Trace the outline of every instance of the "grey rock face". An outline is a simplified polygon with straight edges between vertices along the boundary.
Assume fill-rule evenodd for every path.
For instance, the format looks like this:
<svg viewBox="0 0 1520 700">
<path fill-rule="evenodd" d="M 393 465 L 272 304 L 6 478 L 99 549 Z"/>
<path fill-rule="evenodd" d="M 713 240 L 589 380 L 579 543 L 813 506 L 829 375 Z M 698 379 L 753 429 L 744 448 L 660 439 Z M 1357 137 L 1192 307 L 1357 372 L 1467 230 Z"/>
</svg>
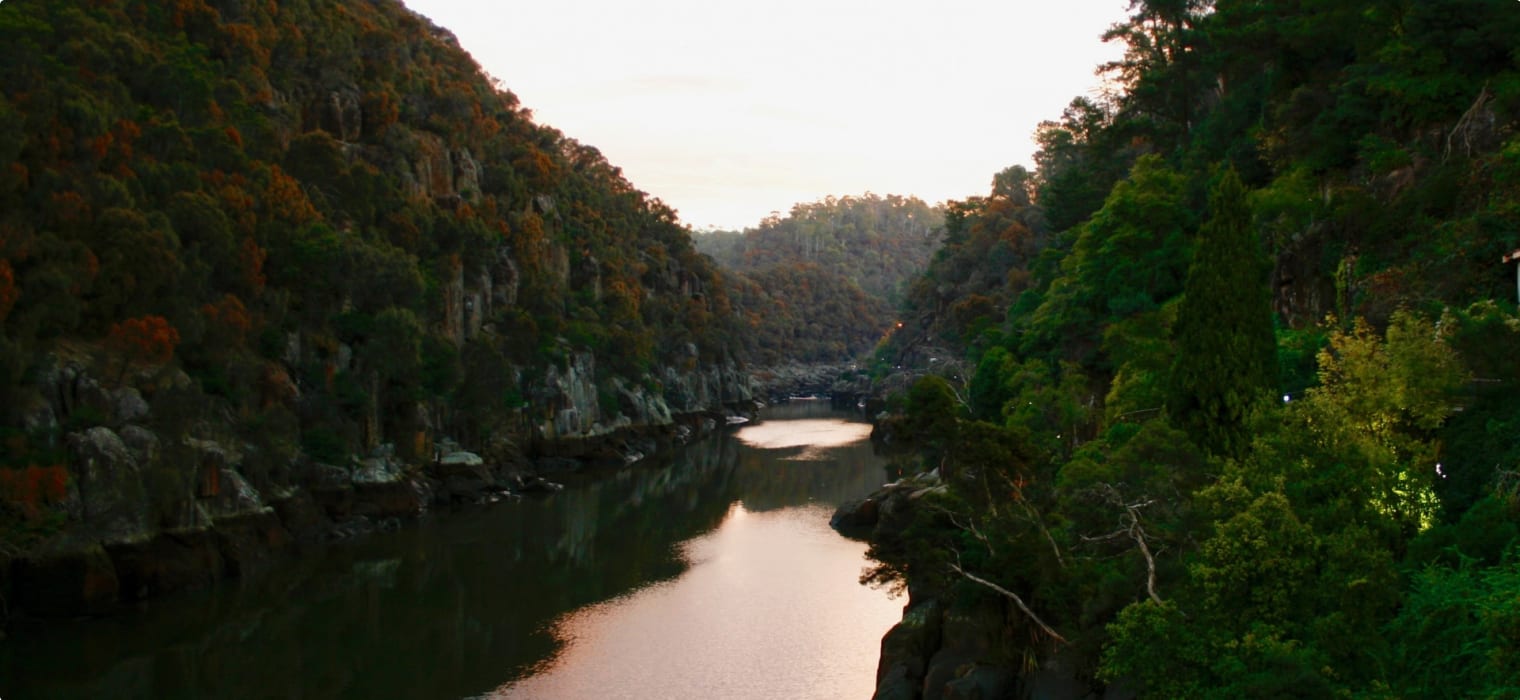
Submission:
<svg viewBox="0 0 1520 700">
<path fill-rule="evenodd" d="M 118 423 L 134 423 L 141 422 L 149 416 L 151 407 L 136 388 L 126 387 L 115 391 L 115 418 Z"/>
<path fill-rule="evenodd" d="M 119 435 L 106 427 L 95 427 L 83 432 L 69 434 L 66 440 L 70 461 L 79 489 L 84 523 L 104 541 L 116 541 L 142 537 L 147 533 L 149 507 L 143 487 L 142 473 L 138 462 Z"/>
</svg>

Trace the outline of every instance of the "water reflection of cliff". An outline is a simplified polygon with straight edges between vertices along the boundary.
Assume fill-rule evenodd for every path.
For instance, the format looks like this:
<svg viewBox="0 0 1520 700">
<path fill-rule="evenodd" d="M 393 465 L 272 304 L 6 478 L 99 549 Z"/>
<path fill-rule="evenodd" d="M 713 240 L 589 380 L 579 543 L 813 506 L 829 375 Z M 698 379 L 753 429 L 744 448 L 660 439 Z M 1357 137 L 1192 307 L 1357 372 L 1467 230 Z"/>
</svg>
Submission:
<svg viewBox="0 0 1520 700">
<path fill-rule="evenodd" d="M 560 614 L 674 577 L 684 569 L 676 545 L 718 527 L 736 500 L 752 511 L 856 497 L 879 485 L 885 473 L 866 442 L 828 451 L 821 462 L 788 460 L 796 451 L 753 450 L 727 435 L 693 444 L 661 464 L 624 470 L 540 500 L 528 500 L 436 519 L 398 533 L 328 549 L 259 580 L 156 603 L 139 614 L 23 632 L 0 645 L 0 673 L 5 697 L 442 697 L 480 694 L 553 658 L 559 645 L 546 630 Z"/>
</svg>

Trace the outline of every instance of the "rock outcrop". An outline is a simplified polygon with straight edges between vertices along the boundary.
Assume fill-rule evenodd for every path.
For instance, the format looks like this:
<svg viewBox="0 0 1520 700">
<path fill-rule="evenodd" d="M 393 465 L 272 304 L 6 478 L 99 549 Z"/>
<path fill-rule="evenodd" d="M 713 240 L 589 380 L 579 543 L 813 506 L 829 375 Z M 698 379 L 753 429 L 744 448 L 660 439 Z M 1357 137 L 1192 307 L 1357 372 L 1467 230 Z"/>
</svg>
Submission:
<svg viewBox="0 0 1520 700">
<path fill-rule="evenodd" d="M 973 609 L 951 607 L 908 581 L 909 599 L 902 620 L 882 637 L 875 700 L 965 699 L 1024 697 L 1077 700 L 1086 694 L 1065 695 L 1060 674 L 1040 673 L 1022 676 L 999 651 L 1009 612 L 1001 599 L 988 599 Z M 948 488 L 935 470 L 889 483 L 863 499 L 840 505 L 830 524 L 845 535 L 880 543 L 899 538 L 912 520 L 915 508 Z"/>
<path fill-rule="evenodd" d="M 551 365 L 532 387 L 533 406 L 523 411 L 541 417 L 516 434 L 507 426 L 473 451 L 446 438 L 423 434 L 421 444 L 432 445 L 432 459 L 405 461 L 389 443 L 338 466 L 302 458 L 292 469 L 292 483 L 279 485 L 250 477 L 249 456 L 256 448 L 224 437 L 168 436 L 153 428 L 154 394 L 134 387 L 107 388 L 81 363 L 59 362 L 45 372 L 24 410 L 43 436 L 68 421 L 91 419 L 100 424 L 62 434 L 58 442 L 66 456 L 66 491 L 42 505 L 64 523 L 57 534 L 12 557 L 0 556 L 0 593 L 8 604 L 1 614 L 49 617 L 107 613 L 121 604 L 208 585 L 264 569 L 300 543 L 342 539 L 387 530 L 441 507 L 495 502 L 529 493 L 558 491 L 563 475 L 591 466 L 625 466 L 717 428 L 725 415 L 755 409 L 751 379 L 735 365 L 704 366 L 694 361 L 686 369 L 660 367 L 637 383 L 621 377 L 598 381 L 595 354 L 572 352 L 564 365 Z M 271 365 L 268 404 L 299 401 L 301 391 L 283 365 Z M 288 361 L 303 361 L 317 345 L 295 335 L 284 343 Z M 347 366 L 342 345 L 324 360 Z"/>
</svg>

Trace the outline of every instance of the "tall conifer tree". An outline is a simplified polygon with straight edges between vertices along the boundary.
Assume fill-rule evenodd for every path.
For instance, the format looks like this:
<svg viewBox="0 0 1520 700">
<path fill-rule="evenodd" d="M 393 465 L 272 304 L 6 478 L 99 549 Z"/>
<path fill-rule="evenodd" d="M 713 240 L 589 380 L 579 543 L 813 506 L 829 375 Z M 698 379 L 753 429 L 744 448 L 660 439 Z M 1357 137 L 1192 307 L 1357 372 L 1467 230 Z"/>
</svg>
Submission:
<svg viewBox="0 0 1520 700">
<path fill-rule="evenodd" d="M 1275 338 L 1272 325 L 1268 264 L 1256 233 L 1252 230 L 1244 186 L 1232 167 L 1225 173 L 1210 195 L 1210 219 L 1203 225 L 1193 261 L 1190 266 L 1176 324 L 1177 354 L 1172 367 L 1167 406 L 1172 419 L 1202 446 L 1217 454 L 1237 457 L 1249 441 L 1243 427 L 1251 407 L 1269 394 L 1276 384 Z"/>
</svg>

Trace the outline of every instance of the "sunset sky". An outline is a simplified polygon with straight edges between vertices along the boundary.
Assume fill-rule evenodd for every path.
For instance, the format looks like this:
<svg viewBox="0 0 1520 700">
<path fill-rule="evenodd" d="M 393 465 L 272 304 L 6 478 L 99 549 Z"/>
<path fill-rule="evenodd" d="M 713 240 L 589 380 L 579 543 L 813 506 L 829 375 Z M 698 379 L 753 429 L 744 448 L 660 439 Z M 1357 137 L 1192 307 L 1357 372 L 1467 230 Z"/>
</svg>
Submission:
<svg viewBox="0 0 1520 700">
<path fill-rule="evenodd" d="M 483 2 L 476 0 L 406 0 L 408 6 L 454 32 L 465 49 L 543 122 L 599 150 L 637 186 L 676 209 L 693 228 L 743 229 L 796 203 L 864 193 L 915 195 L 931 203 L 986 193 L 993 173 L 1015 163 L 1031 165 L 1034 127 L 1042 120 L 1055 119 L 1072 98 L 1098 90 L 1094 67 L 1119 55 L 1120 48 L 1100 42 L 1102 31 L 1123 17 L 1128 0 L 876 2 L 853 0 L 775 0 L 740 4 L 710 0 Z"/>
</svg>

